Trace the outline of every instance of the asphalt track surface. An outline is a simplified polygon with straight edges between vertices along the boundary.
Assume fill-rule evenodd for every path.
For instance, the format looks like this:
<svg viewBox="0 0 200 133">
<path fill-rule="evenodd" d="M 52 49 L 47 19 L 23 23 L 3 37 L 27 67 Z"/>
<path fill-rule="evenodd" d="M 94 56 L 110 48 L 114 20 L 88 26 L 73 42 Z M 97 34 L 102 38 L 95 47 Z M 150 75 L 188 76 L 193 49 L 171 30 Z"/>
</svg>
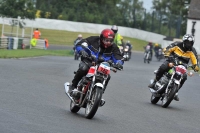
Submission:
<svg viewBox="0 0 200 133">
<path fill-rule="evenodd" d="M 103 96 L 107 103 L 99 109 L 93 119 L 89 120 L 84 117 L 84 109 L 82 109 L 76 114 L 71 113 L 69 107 L 70 100 L 69 100 L 64 91 L 64 82 L 72 80 L 74 71 L 78 68 L 79 61 L 74 61 L 72 57 L 43 56 L 43 57 L 20 59 L 0 59 L 0 133 L 200 133 L 200 86 L 199 84 L 200 78 L 197 74 L 193 77 L 189 77 L 179 93 L 180 100 L 179 102 L 173 101 L 168 108 L 162 108 L 160 102 L 156 105 L 151 104 L 150 99 L 151 95 L 147 87 L 150 79 L 154 77 L 153 71 L 158 68 L 161 63 L 154 58 L 150 64 L 143 64 L 143 53 L 134 52 L 130 61 L 124 63 L 124 70 L 116 73 L 111 73 L 111 78 L 106 91 Z"/>
</svg>

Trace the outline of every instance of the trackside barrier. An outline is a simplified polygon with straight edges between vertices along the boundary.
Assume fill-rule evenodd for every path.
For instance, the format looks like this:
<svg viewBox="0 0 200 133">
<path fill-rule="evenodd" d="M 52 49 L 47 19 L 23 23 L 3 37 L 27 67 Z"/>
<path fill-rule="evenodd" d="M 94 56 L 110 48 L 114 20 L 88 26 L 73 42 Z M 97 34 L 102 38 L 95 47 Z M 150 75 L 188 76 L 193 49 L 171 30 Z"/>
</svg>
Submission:
<svg viewBox="0 0 200 133">
<path fill-rule="evenodd" d="M 8 38 L 6 37 L 0 37 L 0 49 L 7 49 L 8 47 Z"/>
<path fill-rule="evenodd" d="M 28 38 L 21 38 L 13 37 L 3 36 L 5 37 L 0 37 L 0 49 L 10 49 L 8 50 L 17 49 L 26 49 L 30 48 L 30 39 Z"/>
<path fill-rule="evenodd" d="M 46 49 L 45 44 L 45 40 L 41 39 L 32 39 L 30 42 L 31 46 L 30 44 L 31 48 L 32 50 L 33 48 L 36 49 Z"/>
</svg>

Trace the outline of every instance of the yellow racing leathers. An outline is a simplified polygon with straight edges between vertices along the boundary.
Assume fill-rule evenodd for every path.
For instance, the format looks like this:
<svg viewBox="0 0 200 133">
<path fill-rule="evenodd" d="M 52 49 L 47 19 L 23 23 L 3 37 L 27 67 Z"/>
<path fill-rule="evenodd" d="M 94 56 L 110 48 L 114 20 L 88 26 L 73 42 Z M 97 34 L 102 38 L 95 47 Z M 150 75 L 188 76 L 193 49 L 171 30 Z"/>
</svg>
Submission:
<svg viewBox="0 0 200 133">
<path fill-rule="evenodd" d="M 115 34 L 114 43 L 118 45 L 116 46 L 121 46 L 122 44 L 121 37 L 122 36 L 118 33 Z"/>
<path fill-rule="evenodd" d="M 191 61 L 192 65 L 194 66 L 194 70 L 197 71 L 199 71 L 198 62 L 198 61 L 193 51 L 192 52 L 192 48 L 191 50 L 187 50 L 185 49 L 183 44 L 181 43 L 180 43 L 175 46 L 166 50 L 165 52 L 165 56 L 173 55 L 174 57 L 178 57 L 178 60 L 184 62 L 182 63 L 188 64 L 191 59 Z"/>
</svg>

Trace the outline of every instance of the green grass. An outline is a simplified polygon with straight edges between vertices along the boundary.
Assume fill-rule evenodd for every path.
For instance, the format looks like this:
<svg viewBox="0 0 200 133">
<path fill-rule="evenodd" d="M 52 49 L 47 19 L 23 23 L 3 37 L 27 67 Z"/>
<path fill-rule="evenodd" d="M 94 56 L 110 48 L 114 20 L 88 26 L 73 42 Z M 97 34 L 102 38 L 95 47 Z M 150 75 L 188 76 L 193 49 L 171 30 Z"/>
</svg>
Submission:
<svg viewBox="0 0 200 133">
<path fill-rule="evenodd" d="M 39 29 L 41 32 L 41 38 L 47 38 L 48 40 L 50 45 L 65 45 L 72 46 L 75 39 L 77 38 L 78 34 L 82 34 L 84 39 L 85 38 L 91 36 L 99 36 L 100 32 L 99 34 L 88 33 L 78 32 L 74 32 L 63 30 L 57 30 L 45 29 L 39 28 Z M 125 43 L 128 39 L 130 41 L 133 46 L 133 50 L 138 51 L 143 51 L 143 46 L 145 46 L 148 42 L 134 38 L 127 37 L 123 36 Z M 11 28 L 12 27 L 8 26 L 4 29 L 4 31 L 9 32 L 11 32 Z M 29 27 L 30 28 L 26 28 L 25 31 L 26 34 L 30 34 L 31 32 L 31 28 Z M 13 32 L 16 32 L 16 28 L 17 27 L 13 28 Z M 2 26 L 0 23 L 0 30 L 2 30 Z M 21 34 L 21 30 L 19 30 L 19 35 Z M 119 28 L 119 32 L 120 34 L 120 30 Z"/>
<path fill-rule="evenodd" d="M 33 49 L 17 50 L 11 50 L 1 49 L 0 52 L 0 58 L 21 58 L 30 57 L 43 56 L 47 55 L 58 56 L 72 56 L 73 52 L 70 50 L 47 50 L 37 49 Z"/>
<path fill-rule="evenodd" d="M 39 29 L 41 32 L 41 38 L 47 38 L 49 42 L 49 45 L 64 45 L 73 46 L 73 43 L 76 38 L 77 38 L 78 34 L 82 34 L 84 39 L 85 38 L 91 36 L 99 36 L 99 34 L 86 33 L 80 32 L 74 32 L 62 30 L 57 30 L 45 29 L 39 28 Z M 0 58 L 23 58 L 28 57 L 43 56 L 47 55 L 62 56 L 70 56 L 72 55 L 72 51 L 68 50 L 48 50 L 32 49 L 18 50 L 14 50 L 0 49 Z M 133 50 L 138 51 L 143 51 L 143 46 L 144 46 L 148 43 L 145 41 L 134 38 L 127 37 L 123 36 L 125 43 L 128 39 L 130 41 L 133 46 Z M 17 28 L 15 27 L 11 28 L 13 27 L 6 25 L 8 26 L 4 26 L 4 32 L 9 32 L 13 31 L 13 35 L 16 35 Z M 25 35 L 26 37 L 31 35 L 31 29 L 32 28 L 28 27 L 26 28 L 25 29 Z M 19 38 L 21 35 L 22 31 L 23 30 L 19 29 Z M 2 24 L 0 24 L 0 31 L 2 31 Z M 120 34 L 120 29 L 119 32 Z"/>
</svg>

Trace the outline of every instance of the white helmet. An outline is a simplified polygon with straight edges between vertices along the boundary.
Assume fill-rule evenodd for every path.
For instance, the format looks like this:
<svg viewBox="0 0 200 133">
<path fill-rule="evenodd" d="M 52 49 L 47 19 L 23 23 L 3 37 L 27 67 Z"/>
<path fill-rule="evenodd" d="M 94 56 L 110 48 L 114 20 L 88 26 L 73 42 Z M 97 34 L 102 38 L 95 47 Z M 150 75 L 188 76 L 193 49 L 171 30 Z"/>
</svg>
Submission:
<svg viewBox="0 0 200 133">
<path fill-rule="evenodd" d="M 185 34 L 182 39 L 183 41 L 183 47 L 187 49 L 187 50 L 191 50 L 191 49 L 193 45 L 195 40 L 193 36 L 189 34 Z"/>
<path fill-rule="evenodd" d="M 118 29 L 119 28 L 115 25 L 113 25 L 111 29 L 114 33 L 117 33 Z"/>
<path fill-rule="evenodd" d="M 82 35 L 80 34 L 79 33 L 78 38 L 82 38 Z"/>
</svg>

